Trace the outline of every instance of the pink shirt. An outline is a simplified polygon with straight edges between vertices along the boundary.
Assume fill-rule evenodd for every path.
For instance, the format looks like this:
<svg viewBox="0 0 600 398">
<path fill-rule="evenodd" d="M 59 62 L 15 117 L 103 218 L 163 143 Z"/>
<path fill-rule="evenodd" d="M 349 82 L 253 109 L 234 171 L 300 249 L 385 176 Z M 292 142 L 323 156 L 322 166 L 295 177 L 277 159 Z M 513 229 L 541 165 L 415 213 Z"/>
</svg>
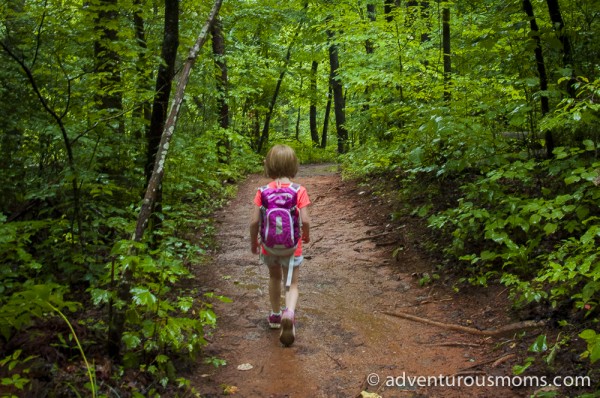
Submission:
<svg viewBox="0 0 600 398">
<path fill-rule="evenodd" d="M 306 189 L 304 186 L 300 186 L 297 196 L 297 208 L 299 209 L 303 208 L 307 206 L 311 203 Z M 261 193 L 258 189 L 254 199 L 254 204 L 260 207 L 262 205 L 261 198 Z M 294 254 L 297 257 L 302 255 L 302 240 L 300 240 Z M 277 181 L 273 181 L 268 184 L 269 187 L 273 188 L 277 187 Z M 291 183 L 281 183 L 281 187 L 287 187 L 291 185 Z M 266 254 L 266 252 L 263 248 L 261 253 Z"/>
</svg>

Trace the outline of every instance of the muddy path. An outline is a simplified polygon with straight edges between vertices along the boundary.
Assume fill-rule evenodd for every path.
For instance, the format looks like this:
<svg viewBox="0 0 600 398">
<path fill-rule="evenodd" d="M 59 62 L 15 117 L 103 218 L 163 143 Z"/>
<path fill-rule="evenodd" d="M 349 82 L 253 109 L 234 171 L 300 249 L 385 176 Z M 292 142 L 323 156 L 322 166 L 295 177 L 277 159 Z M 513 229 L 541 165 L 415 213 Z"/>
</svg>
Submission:
<svg viewBox="0 0 600 398">
<path fill-rule="evenodd" d="M 436 285 L 419 285 L 421 276 L 432 269 L 432 264 L 417 251 L 410 225 L 389 222 L 388 208 L 353 183 L 342 182 L 334 165 L 311 165 L 302 167 L 295 181 L 307 187 L 311 199 L 312 241 L 304 247 L 305 261 L 300 270 L 300 296 L 297 310 L 296 341 L 292 347 L 285 348 L 279 343 L 279 331 L 269 329 L 266 319 L 269 308 L 267 270 L 249 250 L 248 225 L 252 198 L 257 187 L 269 181 L 255 174 L 240 184 L 238 194 L 214 219 L 219 220 L 217 237 L 220 248 L 210 263 L 199 266 L 196 273 L 202 289 L 230 297 L 233 303 L 215 303 L 219 327 L 210 338 L 205 355 L 226 360 L 226 366 L 217 367 L 201 364 L 191 371 L 192 385 L 205 397 L 216 397 L 228 392 L 243 397 L 359 397 L 363 391 L 386 397 L 509 397 L 528 396 L 532 389 L 477 385 L 477 379 L 466 378 L 510 374 L 511 367 L 518 359 L 511 351 L 510 339 L 487 338 L 389 316 L 385 312 L 403 312 L 442 322 L 481 328 L 498 327 L 510 322 L 502 293 L 491 290 L 455 293 L 451 289 Z M 454 387 L 440 387 L 412 377 L 463 375 L 466 379 L 449 379 L 444 383 Z M 239 370 L 238 365 L 251 364 L 250 370 Z"/>
</svg>

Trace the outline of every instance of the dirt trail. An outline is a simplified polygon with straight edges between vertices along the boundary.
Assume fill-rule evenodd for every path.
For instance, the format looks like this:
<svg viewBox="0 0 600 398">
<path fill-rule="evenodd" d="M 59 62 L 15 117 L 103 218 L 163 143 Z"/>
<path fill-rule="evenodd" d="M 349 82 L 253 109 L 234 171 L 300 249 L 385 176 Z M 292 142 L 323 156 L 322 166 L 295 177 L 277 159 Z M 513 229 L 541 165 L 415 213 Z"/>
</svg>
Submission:
<svg viewBox="0 0 600 398">
<path fill-rule="evenodd" d="M 226 387 L 240 397 L 357 397 L 365 390 L 385 397 L 504 397 L 527 396 L 525 390 L 494 387 L 422 387 L 409 384 L 409 377 L 464 374 L 481 377 L 488 375 L 510 375 L 511 360 L 493 367 L 493 360 L 510 354 L 509 345 L 498 339 L 487 339 L 388 316 L 384 311 L 401 311 L 443 322 L 481 327 L 501 326 L 508 321 L 504 309 L 496 305 L 497 295 L 471 297 L 428 286 L 420 287 L 416 275 L 431 269 L 412 246 L 409 227 L 383 223 L 387 209 L 372 201 L 354 185 L 343 183 L 333 165 L 312 165 L 303 167 L 295 181 L 306 186 L 311 198 L 312 240 L 304 249 L 306 259 L 300 271 L 300 296 L 297 312 L 297 340 L 291 348 L 283 348 L 279 342 L 279 332 L 268 328 L 266 318 L 269 308 L 267 285 L 268 271 L 251 252 L 247 230 L 251 201 L 257 187 L 269 181 L 263 177 L 252 176 L 240 185 L 237 197 L 217 215 L 219 250 L 212 263 L 201 266 L 197 272 L 202 288 L 230 297 L 234 302 L 215 304 L 219 324 L 205 353 L 226 360 L 228 365 L 217 368 L 203 364 L 193 370 L 192 383 L 203 397 L 222 396 Z M 252 364 L 252 370 L 237 370 L 239 364 Z M 401 245 L 403 249 L 393 259 L 392 251 Z M 377 374 L 381 382 L 375 383 L 372 374 Z M 397 385 L 388 386 L 391 377 Z M 488 361 L 487 366 L 473 366 Z M 367 380 L 370 374 L 372 385 Z"/>
</svg>

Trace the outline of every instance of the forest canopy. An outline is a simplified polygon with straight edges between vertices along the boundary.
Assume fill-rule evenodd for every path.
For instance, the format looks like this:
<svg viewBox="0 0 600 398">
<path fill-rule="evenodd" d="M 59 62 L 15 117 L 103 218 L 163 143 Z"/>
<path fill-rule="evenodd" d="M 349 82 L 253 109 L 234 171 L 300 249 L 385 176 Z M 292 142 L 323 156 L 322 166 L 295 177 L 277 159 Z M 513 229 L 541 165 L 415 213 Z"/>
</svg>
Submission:
<svg viewBox="0 0 600 398">
<path fill-rule="evenodd" d="M 600 234 L 600 172 L 598 127 L 600 84 L 600 2 L 587 0 L 351 1 L 262 1 L 228 0 L 223 2 L 122 0 L 60 1 L 3 0 L 0 4 L 0 191 L 0 373 L 15 394 L 24 389 L 66 389 L 58 380 L 37 385 L 24 371 L 36 363 L 64 359 L 58 352 L 101 358 L 107 354 L 126 370 L 141 370 L 163 389 L 177 381 L 176 361 L 199 354 L 217 320 L 211 304 L 224 298 L 187 283 L 191 268 L 205 261 L 214 245 L 214 212 L 235 190 L 235 183 L 249 173 L 260 170 L 261 157 L 273 143 L 284 142 L 294 147 L 303 162 L 340 161 L 346 177 L 370 180 L 385 175 L 396 200 L 406 202 L 404 211 L 426 220 L 432 235 L 431 249 L 441 255 L 439 272 L 456 272 L 465 284 L 505 283 L 516 306 L 537 305 L 545 310 L 535 316 L 555 318 L 566 336 L 580 336 L 586 345 L 579 351 L 588 366 L 600 359 L 600 337 L 596 334 L 600 288 L 599 238 Z M 151 216 L 142 225 L 147 233 L 134 236 L 154 168 L 160 161 L 165 175 L 154 188 Z M 90 364 L 76 388 L 98 394 L 99 379 Z M 192 70 L 177 107 L 177 126 L 167 120 L 187 65 Z M 60 332 L 40 340 L 35 337 L 49 323 Z M 190 51 L 204 33 L 205 43 L 193 58 Z M 173 140 L 158 146 L 167 132 Z M 156 157 L 159 146 L 166 156 Z M 71 341 L 80 333 L 85 340 Z"/>
</svg>

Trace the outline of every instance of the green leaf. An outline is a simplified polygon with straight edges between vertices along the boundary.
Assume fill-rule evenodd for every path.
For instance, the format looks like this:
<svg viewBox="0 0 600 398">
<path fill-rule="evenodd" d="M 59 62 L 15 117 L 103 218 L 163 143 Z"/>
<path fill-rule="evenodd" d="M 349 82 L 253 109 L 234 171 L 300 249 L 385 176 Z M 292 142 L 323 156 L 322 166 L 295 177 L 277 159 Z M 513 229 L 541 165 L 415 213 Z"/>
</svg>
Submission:
<svg viewBox="0 0 600 398">
<path fill-rule="evenodd" d="M 141 344 L 141 340 L 138 336 L 131 333 L 125 333 L 122 338 L 122 340 L 128 350 L 132 350 L 136 348 Z"/>
<path fill-rule="evenodd" d="M 551 235 L 552 234 L 557 230 L 558 226 L 557 224 L 553 223 L 549 223 L 544 226 L 544 230 L 547 235 Z"/>
<path fill-rule="evenodd" d="M 599 358 L 600 360 L 600 342 L 596 342 L 596 343 L 592 348 L 590 352 L 590 360 L 592 364 L 596 362 Z"/>
<path fill-rule="evenodd" d="M 530 367 L 534 360 L 534 358 L 532 357 L 528 357 L 523 365 L 517 365 L 513 366 L 513 374 L 517 375 L 521 375 L 526 369 Z"/>
<path fill-rule="evenodd" d="M 578 175 L 573 175 L 564 179 L 565 184 L 568 185 L 572 184 L 581 180 L 581 177 Z"/>
<path fill-rule="evenodd" d="M 594 142 L 591 140 L 584 140 L 583 143 L 587 151 L 593 151 L 596 149 L 595 146 Z"/>
<path fill-rule="evenodd" d="M 529 351 L 532 352 L 537 353 L 541 353 L 547 351 L 548 348 L 547 343 L 546 335 L 539 335 L 533 344 L 530 346 Z"/>
<path fill-rule="evenodd" d="M 151 306 L 156 304 L 157 300 L 156 296 L 150 292 L 147 288 L 138 288 L 140 287 L 131 289 L 131 292 L 133 296 L 133 301 L 138 305 Z"/>
<path fill-rule="evenodd" d="M 595 237 L 600 235 L 600 226 L 596 225 L 590 227 L 582 237 L 581 235 L 580 242 L 585 245 L 586 245 L 590 243 Z"/>
<path fill-rule="evenodd" d="M 579 334 L 579 337 L 589 342 L 590 341 L 595 340 L 597 335 L 595 331 L 590 329 L 586 329 Z"/>
<path fill-rule="evenodd" d="M 539 223 L 542 219 L 542 217 L 538 214 L 532 214 L 529 219 L 530 225 L 535 225 Z"/>
</svg>

